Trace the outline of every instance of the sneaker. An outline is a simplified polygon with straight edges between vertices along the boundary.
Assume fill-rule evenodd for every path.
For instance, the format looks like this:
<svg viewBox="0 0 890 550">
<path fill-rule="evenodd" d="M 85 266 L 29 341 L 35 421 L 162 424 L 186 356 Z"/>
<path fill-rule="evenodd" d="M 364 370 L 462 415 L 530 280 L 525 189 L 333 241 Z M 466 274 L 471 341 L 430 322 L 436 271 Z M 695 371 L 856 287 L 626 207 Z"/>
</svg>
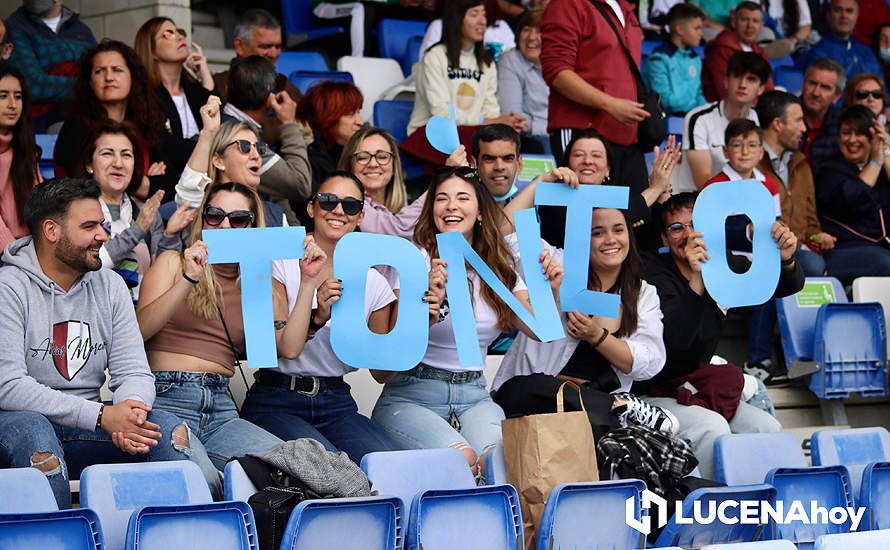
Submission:
<svg viewBox="0 0 890 550">
<path fill-rule="evenodd" d="M 745 373 L 755 377 L 763 381 L 766 386 L 777 386 L 791 382 L 787 376 L 787 370 L 782 369 L 773 363 L 772 359 L 764 359 L 764 360 L 752 363 L 746 363 L 743 369 Z"/>
<path fill-rule="evenodd" d="M 673 435 L 677 432 L 679 425 L 677 418 L 669 411 L 657 406 L 648 403 L 629 393 L 615 394 L 615 398 L 626 403 L 612 409 L 617 416 L 622 427 L 633 425 L 641 425 Z"/>
</svg>

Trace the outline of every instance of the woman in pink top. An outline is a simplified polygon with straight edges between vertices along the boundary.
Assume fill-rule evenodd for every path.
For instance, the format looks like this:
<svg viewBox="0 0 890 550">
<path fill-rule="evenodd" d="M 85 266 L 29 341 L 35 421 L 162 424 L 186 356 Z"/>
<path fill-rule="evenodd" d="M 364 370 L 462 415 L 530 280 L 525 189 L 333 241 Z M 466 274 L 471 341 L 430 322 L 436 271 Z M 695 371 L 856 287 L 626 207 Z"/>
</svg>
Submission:
<svg viewBox="0 0 890 550">
<path fill-rule="evenodd" d="M 23 76 L 16 68 L 4 63 L 0 63 L 0 245 L 3 249 L 14 240 L 29 234 L 23 215 L 25 204 L 39 178 L 38 171 L 39 156 L 30 115 L 31 103 L 30 95 Z"/>
</svg>

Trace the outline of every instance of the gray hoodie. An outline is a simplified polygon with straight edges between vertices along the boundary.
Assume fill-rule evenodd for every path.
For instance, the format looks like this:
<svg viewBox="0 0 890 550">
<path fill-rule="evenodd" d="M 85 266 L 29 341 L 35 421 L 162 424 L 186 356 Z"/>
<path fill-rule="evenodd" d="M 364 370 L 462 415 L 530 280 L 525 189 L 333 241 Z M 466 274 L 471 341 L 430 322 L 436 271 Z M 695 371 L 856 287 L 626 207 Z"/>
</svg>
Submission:
<svg viewBox="0 0 890 550">
<path fill-rule="evenodd" d="M 105 380 L 105 368 L 111 373 L 109 387 L 113 391 L 115 404 L 129 398 L 151 405 L 155 397 L 154 378 L 149 369 L 131 298 L 122 278 L 112 270 L 103 269 L 86 273 L 66 292 L 44 274 L 38 262 L 31 236 L 17 239 L 7 247 L 2 257 L 5 264 L 0 270 L 0 409 L 9 411 L 24 410 L 39 412 L 56 424 L 92 430 L 95 426 L 100 406 L 100 388 Z"/>
</svg>

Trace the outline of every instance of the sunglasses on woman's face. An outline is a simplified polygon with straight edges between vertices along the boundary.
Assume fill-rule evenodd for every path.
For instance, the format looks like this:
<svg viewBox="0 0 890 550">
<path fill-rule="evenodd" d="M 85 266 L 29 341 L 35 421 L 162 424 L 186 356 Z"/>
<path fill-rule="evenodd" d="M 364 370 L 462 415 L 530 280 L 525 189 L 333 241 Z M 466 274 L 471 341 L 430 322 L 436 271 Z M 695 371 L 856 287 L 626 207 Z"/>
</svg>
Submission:
<svg viewBox="0 0 890 550">
<path fill-rule="evenodd" d="M 245 155 L 250 153 L 251 148 L 255 149 L 259 155 L 263 155 L 267 152 L 267 147 L 265 143 L 259 142 L 255 143 L 245 139 L 237 139 L 227 144 L 225 148 L 227 148 L 233 145 L 237 145 L 240 152 Z"/>
<path fill-rule="evenodd" d="M 203 216 L 203 220 L 206 225 L 215 227 L 221 225 L 227 217 L 229 221 L 230 228 L 245 228 L 251 226 L 254 220 L 254 214 L 247 210 L 238 210 L 227 212 L 220 208 L 208 205 L 204 207 Z"/>
<path fill-rule="evenodd" d="M 351 197 L 340 198 L 336 194 L 330 193 L 317 193 L 314 199 L 323 210 L 330 212 L 334 210 L 339 203 L 341 205 L 344 213 L 351 216 L 360 213 L 363 208 L 363 202 L 355 198 Z"/>
<path fill-rule="evenodd" d="M 881 100 L 884 99 L 884 92 L 879 89 L 873 89 L 871 90 L 859 90 L 855 92 L 855 97 L 859 100 L 863 100 L 868 99 L 869 95 L 875 99 Z"/>
</svg>

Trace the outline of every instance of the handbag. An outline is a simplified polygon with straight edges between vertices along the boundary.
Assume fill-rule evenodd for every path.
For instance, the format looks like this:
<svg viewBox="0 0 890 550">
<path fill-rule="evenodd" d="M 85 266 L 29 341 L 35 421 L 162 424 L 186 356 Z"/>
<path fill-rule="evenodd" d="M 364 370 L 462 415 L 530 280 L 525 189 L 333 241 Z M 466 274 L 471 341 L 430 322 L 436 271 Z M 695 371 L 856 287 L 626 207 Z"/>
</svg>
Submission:
<svg viewBox="0 0 890 550">
<path fill-rule="evenodd" d="M 651 116 L 638 123 L 637 134 L 637 145 L 644 152 L 651 151 L 653 147 L 662 143 L 667 138 L 667 126 L 666 115 L 661 103 L 660 95 L 646 87 L 641 74 L 634 59 L 622 40 L 621 35 L 609 14 L 606 7 L 596 0 L 590 0 L 593 5 L 601 14 L 612 29 L 627 58 L 637 84 L 637 100 Z"/>
<path fill-rule="evenodd" d="M 538 414 L 506 419 L 502 423 L 504 451 L 509 480 L 519 493 L 525 536 L 526 549 L 535 549 L 535 538 L 549 493 L 557 485 L 562 483 L 598 481 L 599 477 L 592 428 L 582 401 L 582 411 L 565 412 L 563 392 L 567 385 L 580 393 L 580 387 L 572 382 L 563 382 L 556 393 L 556 413 Z"/>
</svg>

